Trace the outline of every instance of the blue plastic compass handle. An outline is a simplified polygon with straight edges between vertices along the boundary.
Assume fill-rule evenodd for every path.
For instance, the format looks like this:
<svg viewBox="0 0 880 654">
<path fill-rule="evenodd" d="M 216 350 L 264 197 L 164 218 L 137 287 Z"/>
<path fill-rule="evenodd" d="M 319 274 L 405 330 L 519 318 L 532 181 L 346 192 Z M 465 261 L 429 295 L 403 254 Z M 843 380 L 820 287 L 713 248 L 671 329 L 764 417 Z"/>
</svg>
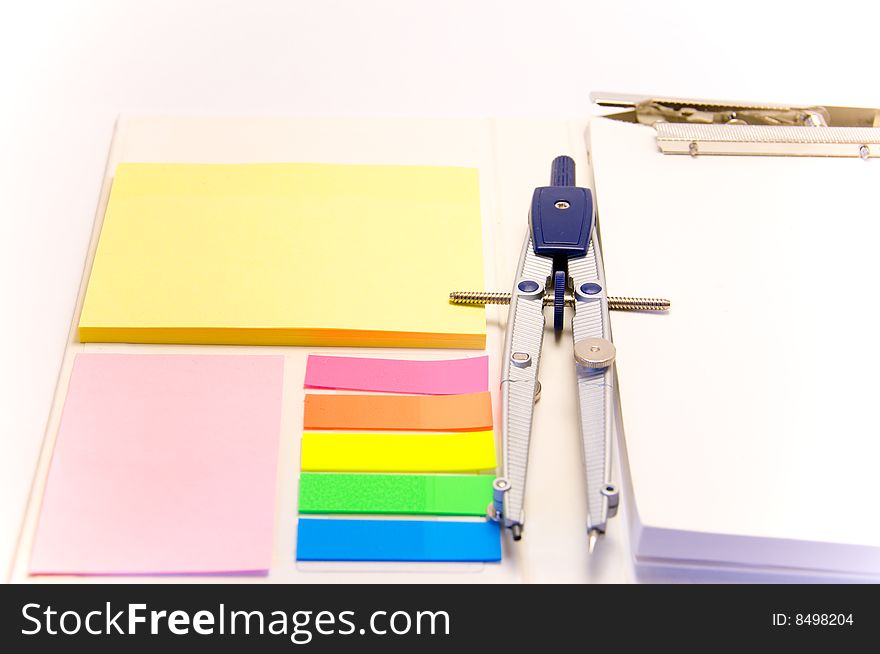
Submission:
<svg viewBox="0 0 880 654">
<path fill-rule="evenodd" d="M 550 186 L 535 188 L 530 213 L 530 224 L 534 254 L 553 259 L 553 288 L 554 330 L 560 332 L 563 328 L 564 306 L 568 264 L 568 259 L 586 256 L 591 236 L 593 212 L 593 199 L 590 189 L 575 187 L 575 162 L 570 156 L 560 156 L 552 161 Z"/>
<path fill-rule="evenodd" d="M 565 156 L 559 156 L 554 159 L 551 165 L 551 177 L 550 186 L 558 187 L 571 186 L 575 186 L 575 162 L 571 157 Z"/>
<path fill-rule="evenodd" d="M 569 157 L 564 156 L 555 158 L 551 171 L 551 186 L 536 188 L 533 195 L 530 216 L 530 220 L 535 254 L 542 256 L 571 258 L 586 255 L 590 237 L 593 209 L 591 192 L 587 189 L 574 186 L 575 174 L 575 162 Z"/>
</svg>

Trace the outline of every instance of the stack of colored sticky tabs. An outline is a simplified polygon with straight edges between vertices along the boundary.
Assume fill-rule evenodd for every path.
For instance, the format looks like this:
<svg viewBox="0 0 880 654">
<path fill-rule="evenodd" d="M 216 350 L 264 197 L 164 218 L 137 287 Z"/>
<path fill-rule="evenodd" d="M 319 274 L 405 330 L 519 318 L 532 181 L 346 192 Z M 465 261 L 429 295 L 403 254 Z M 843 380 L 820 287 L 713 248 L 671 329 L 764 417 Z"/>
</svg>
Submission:
<svg viewBox="0 0 880 654">
<path fill-rule="evenodd" d="M 297 559 L 303 561 L 497 561 L 501 559 L 499 527 L 484 518 L 491 499 L 496 463 L 487 357 L 431 361 L 309 356 L 305 387 L 347 392 L 306 394 L 299 502 L 300 514 L 324 514 L 298 520 Z M 353 394 L 346 391 L 357 391 L 382 394 Z"/>
</svg>

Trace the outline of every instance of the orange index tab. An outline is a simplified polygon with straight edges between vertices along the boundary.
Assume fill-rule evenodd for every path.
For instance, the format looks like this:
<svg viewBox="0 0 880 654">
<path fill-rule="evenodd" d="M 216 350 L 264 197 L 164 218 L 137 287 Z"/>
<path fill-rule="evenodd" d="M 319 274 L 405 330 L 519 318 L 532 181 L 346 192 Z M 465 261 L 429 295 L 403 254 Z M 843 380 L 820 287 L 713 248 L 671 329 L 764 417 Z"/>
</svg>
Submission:
<svg viewBox="0 0 880 654">
<path fill-rule="evenodd" d="M 337 429 L 382 430 L 464 431 L 491 430 L 493 424 L 490 392 L 440 396 L 348 395 L 310 394 L 305 395 L 304 426 L 305 430 L 332 430 Z"/>
</svg>

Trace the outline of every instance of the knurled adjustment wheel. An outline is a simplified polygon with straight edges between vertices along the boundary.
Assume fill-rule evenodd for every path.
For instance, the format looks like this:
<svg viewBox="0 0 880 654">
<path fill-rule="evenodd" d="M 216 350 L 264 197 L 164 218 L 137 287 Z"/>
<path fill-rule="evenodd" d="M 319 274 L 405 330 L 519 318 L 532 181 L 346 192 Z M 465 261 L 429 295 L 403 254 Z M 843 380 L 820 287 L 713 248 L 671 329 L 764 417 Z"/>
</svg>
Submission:
<svg viewBox="0 0 880 654">
<path fill-rule="evenodd" d="M 554 276 L 554 289 L 553 310 L 554 308 L 553 320 L 554 330 L 558 333 L 562 331 L 563 327 L 565 300 L 566 282 L 566 275 L 565 271 L 557 271 Z"/>
</svg>

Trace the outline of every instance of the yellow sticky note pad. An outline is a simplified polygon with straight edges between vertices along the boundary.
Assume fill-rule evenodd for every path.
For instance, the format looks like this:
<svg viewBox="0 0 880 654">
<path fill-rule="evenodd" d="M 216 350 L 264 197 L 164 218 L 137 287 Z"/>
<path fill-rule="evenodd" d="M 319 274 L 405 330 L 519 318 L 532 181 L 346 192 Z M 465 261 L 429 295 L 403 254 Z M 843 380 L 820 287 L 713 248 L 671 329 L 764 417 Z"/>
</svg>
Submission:
<svg viewBox="0 0 880 654">
<path fill-rule="evenodd" d="M 117 167 L 79 322 L 80 341 L 155 343 L 321 345 L 481 348 L 485 345 L 485 311 L 480 307 L 455 306 L 447 301 L 450 290 L 484 288 L 478 170 L 454 167 L 313 164 L 130 164 Z"/>
<path fill-rule="evenodd" d="M 301 466 L 303 471 L 318 472 L 426 472 L 449 473 L 477 472 L 496 469 L 495 439 L 493 431 L 452 433 L 377 433 L 305 432 L 302 439 Z"/>
</svg>

